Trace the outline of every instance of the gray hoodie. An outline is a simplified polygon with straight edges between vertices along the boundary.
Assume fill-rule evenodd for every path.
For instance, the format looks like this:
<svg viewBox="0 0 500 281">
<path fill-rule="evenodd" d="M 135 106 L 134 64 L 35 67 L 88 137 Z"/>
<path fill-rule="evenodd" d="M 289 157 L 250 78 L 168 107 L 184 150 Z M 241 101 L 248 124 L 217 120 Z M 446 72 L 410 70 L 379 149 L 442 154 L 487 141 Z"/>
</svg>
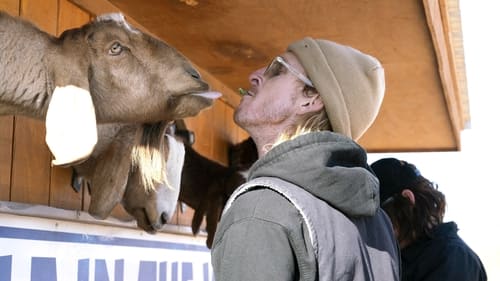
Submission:
<svg viewBox="0 0 500 281">
<path fill-rule="evenodd" d="M 250 182 L 257 180 L 277 178 L 278 188 L 273 188 L 271 184 L 262 184 L 258 187 L 243 187 L 237 190 L 229 200 L 216 232 L 212 253 L 212 261 L 216 281 L 238 280 L 397 280 L 399 271 L 399 258 L 396 241 L 392 235 L 392 228 L 387 217 L 378 206 L 378 181 L 369 170 L 365 151 L 349 138 L 330 132 L 319 132 L 304 135 L 283 143 L 274 148 L 252 166 L 249 175 Z"/>
</svg>

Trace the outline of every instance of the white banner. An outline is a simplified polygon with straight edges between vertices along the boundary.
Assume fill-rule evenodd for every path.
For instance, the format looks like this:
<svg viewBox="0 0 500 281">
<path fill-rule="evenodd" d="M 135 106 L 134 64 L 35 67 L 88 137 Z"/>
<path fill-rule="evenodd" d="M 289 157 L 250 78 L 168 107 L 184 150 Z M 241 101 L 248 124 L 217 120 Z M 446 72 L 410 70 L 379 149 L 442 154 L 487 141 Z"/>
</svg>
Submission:
<svg viewBox="0 0 500 281">
<path fill-rule="evenodd" d="M 153 235 L 134 229 L 24 216 L 0 213 L 0 281 L 164 281 L 213 281 L 209 250 L 205 245 L 204 237 L 197 238 L 192 236 L 158 233 Z"/>
</svg>

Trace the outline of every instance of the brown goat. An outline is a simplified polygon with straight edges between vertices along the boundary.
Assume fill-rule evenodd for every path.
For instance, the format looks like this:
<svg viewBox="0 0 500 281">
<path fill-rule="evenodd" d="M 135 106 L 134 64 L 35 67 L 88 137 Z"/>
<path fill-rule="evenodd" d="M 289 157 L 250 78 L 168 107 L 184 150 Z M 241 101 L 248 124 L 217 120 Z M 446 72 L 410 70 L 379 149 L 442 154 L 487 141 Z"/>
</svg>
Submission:
<svg viewBox="0 0 500 281">
<path fill-rule="evenodd" d="M 218 95 L 208 91 L 209 87 L 192 65 L 181 53 L 163 42 L 133 28 L 126 22 L 121 14 L 104 15 L 81 27 L 64 31 L 59 38 L 54 37 L 40 30 L 30 23 L 0 11 L 0 92 L 0 115 L 12 114 L 23 115 L 42 120 L 46 117 L 55 90 L 72 85 L 88 92 L 95 108 L 91 110 L 97 123 L 121 122 L 126 123 L 143 123 L 177 119 L 195 115 L 201 110 L 209 106 Z M 71 122 L 67 122 L 70 116 L 49 119 L 61 122 L 64 125 L 71 126 Z M 89 155 L 85 154 L 61 164 L 71 164 L 82 160 Z M 75 143 L 74 150 L 82 149 Z M 76 103 L 75 107 L 79 109 L 83 105 Z M 67 102 L 65 110 L 72 105 Z M 78 137 L 85 137 L 92 134 L 85 134 Z M 65 96 L 77 96 L 69 93 Z"/>
<path fill-rule="evenodd" d="M 186 58 L 174 48 L 163 42 L 133 28 L 126 22 L 121 14 L 104 15 L 81 27 L 64 31 L 60 37 L 53 37 L 28 22 L 0 11 L 0 107 L 0 115 L 15 114 L 42 120 L 46 117 L 56 89 L 75 86 L 87 93 L 91 98 L 96 125 L 97 141 L 88 154 L 64 163 L 75 170 L 75 183 L 82 179 L 89 184 L 91 191 L 90 214 L 98 218 L 106 218 L 114 206 L 121 201 L 125 209 L 136 218 L 139 226 L 152 233 L 162 227 L 172 215 L 178 196 L 184 147 L 171 140 L 165 142 L 164 135 L 169 121 L 195 115 L 212 104 L 220 94 L 208 91 L 209 86 Z M 75 140 L 86 135 L 72 135 Z M 67 121 L 65 117 L 53 118 Z"/>
<path fill-rule="evenodd" d="M 0 90 L 0 115 L 14 114 L 27 116 L 44 120 L 54 87 L 72 85 L 85 89 L 90 92 L 95 109 L 97 123 L 121 122 L 126 123 L 143 123 L 177 119 L 195 115 L 201 110 L 213 104 L 210 95 L 201 94 L 209 90 L 208 84 L 201 79 L 200 75 L 188 60 L 179 52 L 165 43 L 129 26 L 120 14 L 104 15 L 81 27 L 64 31 L 58 38 L 54 37 L 40 30 L 30 23 L 0 11 Z"/>
</svg>

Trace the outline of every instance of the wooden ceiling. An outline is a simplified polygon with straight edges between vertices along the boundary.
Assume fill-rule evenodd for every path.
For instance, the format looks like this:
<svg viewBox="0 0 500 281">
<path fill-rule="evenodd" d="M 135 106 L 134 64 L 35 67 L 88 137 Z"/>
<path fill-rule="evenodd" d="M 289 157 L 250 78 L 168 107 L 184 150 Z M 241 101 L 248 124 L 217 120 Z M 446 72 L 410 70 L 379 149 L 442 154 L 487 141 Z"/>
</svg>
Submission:
<svg viewBox="0 0 500 281">
<path fill-rule="evenodd" d="M 236 107 L 240 99 L 235 89 L 248 86 L 248 76 L 252 71 L 265 65 L 276 55 L 282 53 L 289 43 L 307 36 L 329 39 L 355 47 L 378 58 L 386 69 L 386 95 L 379 115 L 373 125 L 359 142 L 370 152 L 446 151 L 460 150 L 460 133 L 470 121 L 464 63 L 458 0 L 380 0 L 376 1 L 364 0 L 250 0 L 151 0 L 145 1 L 123 0 L 71 0 L 76 4 L 93 14 L 121 11 L 130 22 L 176 47 L 198 66 L 205 78 L 224 94 L 224 101 Z"/>
</svg>

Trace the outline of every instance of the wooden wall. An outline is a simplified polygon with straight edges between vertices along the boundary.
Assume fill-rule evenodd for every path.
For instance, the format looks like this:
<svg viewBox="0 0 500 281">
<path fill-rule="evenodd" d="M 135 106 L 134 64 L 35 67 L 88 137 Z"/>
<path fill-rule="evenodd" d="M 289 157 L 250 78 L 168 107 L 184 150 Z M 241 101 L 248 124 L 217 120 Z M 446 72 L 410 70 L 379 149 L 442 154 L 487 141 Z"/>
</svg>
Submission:
<svg viewBox="0 0 500 281">
<path fill-rule="evenodd" d="M 1 116 L 0 121 L 0 200 L 42 205 L 71 210 L 88 210 L 89 196 L 86 190 L 75 192 L 71 187 L 71 170 L 66 168 L 52 167 L 50 163 L 52 157 L 45 143 L 45 130 L 44 123 L 19 116 Z M 221 163 L 227 163 L 227 148 L 230 143 L 235 143 L 247 137 L 246 133 L 237 127 L 232 120 L 233 108 L 220 99 L 213 107 L 202 112 L 197 116 L 185 120 L 188 128 L 194 131 L 196 140 L 194 148 L 202 154 Z M 0 9 L 5 11 L 12 15 L 17 15 L 29 20 L 46 32 L 56 35 L 69 28 L 77 27 L 89 21 L 92 16 L 66 0 L 0 0 Z M 192 209 L 183 214 L 179 213 L 172 219 L 173 224 L 191 225 Z M 112 216 L 122 219 L 132 219 L 119 205 L 113 212 Z"/>
</svg>

